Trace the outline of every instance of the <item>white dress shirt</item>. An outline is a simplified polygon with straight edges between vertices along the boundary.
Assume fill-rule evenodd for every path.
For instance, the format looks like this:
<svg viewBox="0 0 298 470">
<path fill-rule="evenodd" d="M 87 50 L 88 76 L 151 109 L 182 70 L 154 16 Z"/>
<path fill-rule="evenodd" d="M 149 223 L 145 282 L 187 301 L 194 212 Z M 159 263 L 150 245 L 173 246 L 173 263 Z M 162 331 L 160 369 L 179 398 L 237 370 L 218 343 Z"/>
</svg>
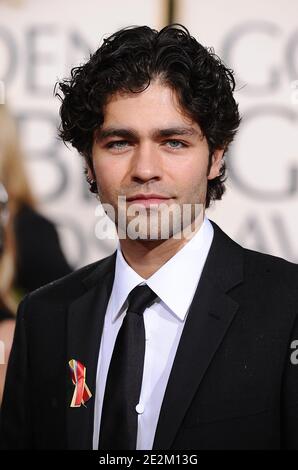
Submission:
<svg viewBox="0 0 298 470">
<path fill-rule="evenodd" d="M 143 377 L 140 398 L 136 408 L 138 416 L 137 449 L 148 450 L 152 449 L 160 411 L 165 391 L 189 308 L 193 299 L 213 238 L 213 227 L 209 220 L 205 217 L 201 226 L 197 232 L 182 248 L 149 278 L 145 280 L 132 269 L 123 257 L 119 243 L 117 250 L 114 282 L 106 313 L 100 347 L 97 372 L 94 418 L 93 449 L 97 449 L 98 445 L 101 415 L 106 380 L 109 366 L 116 338 L 126 312 L 128 295 L 137 285 L 145 283 L 157 294 L 158 298 L 155 303 L 144 311 L 145 337 L 146 338 Z"/>
</svg>

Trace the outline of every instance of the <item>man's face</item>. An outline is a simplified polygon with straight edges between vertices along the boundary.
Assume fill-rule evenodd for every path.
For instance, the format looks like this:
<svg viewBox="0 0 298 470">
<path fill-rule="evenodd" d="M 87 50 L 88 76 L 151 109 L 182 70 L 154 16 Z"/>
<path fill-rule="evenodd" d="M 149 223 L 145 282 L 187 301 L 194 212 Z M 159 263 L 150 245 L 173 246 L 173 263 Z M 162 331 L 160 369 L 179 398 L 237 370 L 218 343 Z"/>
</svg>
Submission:
<svg viewBox="0 0 298 470">
<path fill-rule="evenodd" d="M 160 221 L 163 212 L 157 208 L 173 205 L 177 208 L 173 213 L 175 218 L 184 204 L 205 204 L 207 185 L 207 181 L 219 175 L 223 150 L 217 150 L 213 156 L 213 160 L 208 176 L 207 174 L 209 155 L 208 144 L 198 125 L 183 113 L 174 91 L 156 80 L 144 92 L 136 93 L 114 94 L 104 108 L 104 121 L 101 127 L 95 134 L 92 155 L 94 170 L 101 202 L 113 205 L 116 215 L 118 214 L 118 196 L 127 196 L 127 207 L 136 203 L 146 218 L 150 214 Z M 126 217 L 127 225 L 134 217 L 130 215 Z M 176 231 L 171 228 L 169 238 Z M 154 195 L 147 200 L 142 198 Z M 160 233 L 161 226 L 157 229 Z"/>
</svg>

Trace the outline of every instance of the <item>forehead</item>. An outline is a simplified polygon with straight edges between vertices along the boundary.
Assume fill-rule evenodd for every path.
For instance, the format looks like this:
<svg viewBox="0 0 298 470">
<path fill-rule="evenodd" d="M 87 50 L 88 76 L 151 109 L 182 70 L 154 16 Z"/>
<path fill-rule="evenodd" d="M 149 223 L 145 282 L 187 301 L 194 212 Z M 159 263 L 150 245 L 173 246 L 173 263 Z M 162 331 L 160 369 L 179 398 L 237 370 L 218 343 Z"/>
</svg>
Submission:
<svg viewBox="0 0 298 470">
<path fill-rule="evenodd" d="M 103 125 L 125 125 L 129 127 L 163 127 L 166 125 L 198 125 L 186 113 L 182 108 L 179 102 L 176 92 L 169 87 L 159 82 L 152 82 L 146 90 L 135 93 L 117 92 L 110 97 L 104 108 L 104 121 Z"/>
</svg>

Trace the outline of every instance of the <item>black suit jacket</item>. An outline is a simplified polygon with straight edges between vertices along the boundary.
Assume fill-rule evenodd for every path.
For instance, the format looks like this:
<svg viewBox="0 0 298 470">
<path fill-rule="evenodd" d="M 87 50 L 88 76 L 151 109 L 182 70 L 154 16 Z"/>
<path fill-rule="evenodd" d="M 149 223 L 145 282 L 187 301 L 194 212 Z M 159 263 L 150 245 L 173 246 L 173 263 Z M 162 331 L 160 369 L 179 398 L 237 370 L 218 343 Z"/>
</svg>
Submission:
<svg viewBox="0 0 298 470">
<path fill-rule="evenodd" d="M 34 290 L 54 280 L 71 273 L 72 269 L 69 265 L 63 253 L 55 225 L 49 220 L 30 206 L 23 205 L 16 214 L 14 222 L 14 231 L 17 257 L 16 262 L 16 272 L 15 287 L 25 294 Z"/>
<path fill-rule="evenodd" d="M 154 449 L 263 449 L 298 448 L 298 365 L 291 362 L 291 342 L 298 338 L 297 310 L 298 306 L 297 266 L 279 258 L 244 249 L 234 242 L 214 223 L 214 238 L 185 325 L 163 400 L 154 441 Z M 109 257 L 79 270 L 28 295 L 20 306 L 14 343 L 8 370 L 3 409 L 2 445 L 6 448 L 65 449 L 92 449 L 94 401 L 97 362 L 104 317 L 114 278 L 115 254 Z M 69 359 L 77 359 L 85 365 L 87 370 L 86 382 L 93 394 L 86 407 L 70 408 L 73 390 L 68 363 Z"/>
</svg>

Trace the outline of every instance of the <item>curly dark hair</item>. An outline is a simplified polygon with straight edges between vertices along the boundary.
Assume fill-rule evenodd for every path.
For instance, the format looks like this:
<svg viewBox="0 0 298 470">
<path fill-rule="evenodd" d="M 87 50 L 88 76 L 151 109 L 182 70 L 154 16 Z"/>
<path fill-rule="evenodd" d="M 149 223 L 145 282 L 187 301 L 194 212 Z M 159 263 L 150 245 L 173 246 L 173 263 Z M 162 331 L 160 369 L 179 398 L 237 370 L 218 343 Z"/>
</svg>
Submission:
<svg viewBox="0 0 298 470">
<path fill-rule="evenodd" d="M 238 107 L 233 96 L 235 84 L 232 70 L 227 68 L 211 48 L 203 47 L 180 23 L 165 27 L 159 32 L 147 26 L 129 27 L 120 30 L 104 40 L 101 46 L 85 64 L 72 69 L 70 78 L 57 83 L 59 90 L 56 94 L 62 101 L 60 109 L 61 122 L 59 134 L 63 141 L 71 143 L 86 160 L 88 166 L 93 170 L 92 159 L 92 148 L 94 132 L 104 121 L 103 108 L 109 97 L 117 92 L 140 92 L 145 90 L 153 79 L 159 78 L 176 92 L 180 105 L 187 115 L 197 122 L 207 140 L 209 148 L 209 169 L 212 162 L 212 153 L 219 148 L 227 150 L 228 146 L 233 139 L 240 122 Z M 206 208 L 214 200 L 221 198 L 225 190 L 225 162 L 218 177 L 208 181 L 206 200 Z"/>
</svg>

